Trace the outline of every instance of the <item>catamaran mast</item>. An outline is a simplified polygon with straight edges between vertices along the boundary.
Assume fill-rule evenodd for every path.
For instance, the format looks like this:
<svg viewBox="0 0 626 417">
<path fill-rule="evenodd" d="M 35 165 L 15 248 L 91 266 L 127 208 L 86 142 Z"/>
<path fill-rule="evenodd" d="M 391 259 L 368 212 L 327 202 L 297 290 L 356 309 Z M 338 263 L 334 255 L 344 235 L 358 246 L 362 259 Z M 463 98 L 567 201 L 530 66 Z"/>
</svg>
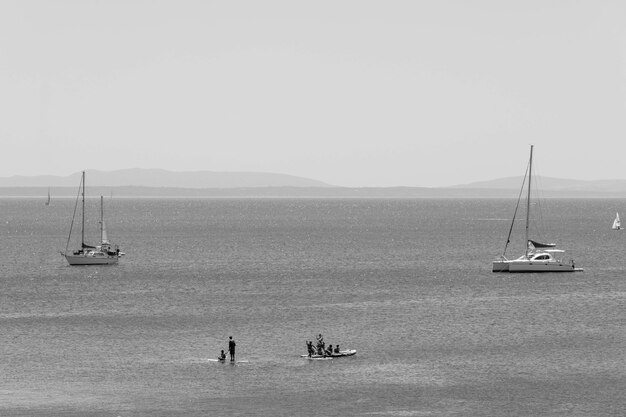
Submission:
<svg viewBox="0 0 626 417">
<path fill-rule="evenodd" d="M 528 246 L 529 238 L 529 229 L 530 207 L 531 190 L 532 174 L 532 163 L 533 149 L 533 145 L 531 145 L 530 152 L 528 183 L 527 205 L 526 216 L 525 237 L 526 255 L 528 258 L 529 252 L 529 244 Z"/>
<path fill-rule="evenodd" d="M 84 242 L 84 238 L 85 232 L 84 234 L 85 226 L 85 171 L 83 171 L 82 174 L 82 223 L 81 244 L 81 249 L 82 251 L 85 246 Z"/>
</svg>

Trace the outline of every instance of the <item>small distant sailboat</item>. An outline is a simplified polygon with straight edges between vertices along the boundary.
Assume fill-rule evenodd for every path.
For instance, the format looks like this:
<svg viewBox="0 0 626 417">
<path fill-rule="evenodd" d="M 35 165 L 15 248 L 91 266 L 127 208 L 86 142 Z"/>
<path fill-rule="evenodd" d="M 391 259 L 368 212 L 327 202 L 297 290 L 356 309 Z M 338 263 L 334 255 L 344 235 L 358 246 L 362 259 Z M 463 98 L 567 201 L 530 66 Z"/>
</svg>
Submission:
<svg viewBox="0 0 626 417">
<path fill-rule="evenodd" d="M 617 214 L 616 212 L 616 216 L 612 226 L 612 230 L 622 230 L 623 228 L 621 225 L 621 224 L 618 212 Z"/>
<path fill-rule="evenodd" d="M 100 230 L 101 244 L 96 246 L 92 246 L 85 244 L 85 172 L 83 171 L 75 208 L 65 251 L 61 253 L 66 259 L 70 265 L 103 265 L 116 264 L 120 257 L 124 255 L 117 246 L 113 247 L 110 242 L 107 235 L 104 219 L 104 214 L 103 197 L 100 198 L 101 207 Z M 68 251 L 78 200 L 82 193 L 82 216 L 81 239 L 81 248 L 70 253 Z"/>
<path fill-rule="evenodd" d="M 552 243 L 540 243 L 533 240 L 529 239 L 530 215 L 530 208 L 533 150 L 533 145 L 531 145 L 529 163 L 524 182 L 528 177 L 528 185 L 526 210 L 525 243 L 526 249 L 525 254 L 516 259 L 507 259 L 505 255 L 507 247 L 510 242 L 510 238 L 519 204 L 519 198 L 515 211 L 503 253 L 499 258 L 493 261 L 493 272 L 523 272 L 527 273 L 538 272 L 567 272 L 582 271 L 582 268 L 576 268 L 573 259 L 568 264 L 554 256 L 563 253 L 563 250 L 555 249 L 556 244 Z M 520 190 L 520 199 L 522 193 Z"/>
<path fill-rule="evenodd" d="M 50 193 L 50 188 L 48 188 L 48 191 L 47 200 L 45 204 L 47 207 L 48 205 L 49 207 L 51 198 Z"/>
</svg>

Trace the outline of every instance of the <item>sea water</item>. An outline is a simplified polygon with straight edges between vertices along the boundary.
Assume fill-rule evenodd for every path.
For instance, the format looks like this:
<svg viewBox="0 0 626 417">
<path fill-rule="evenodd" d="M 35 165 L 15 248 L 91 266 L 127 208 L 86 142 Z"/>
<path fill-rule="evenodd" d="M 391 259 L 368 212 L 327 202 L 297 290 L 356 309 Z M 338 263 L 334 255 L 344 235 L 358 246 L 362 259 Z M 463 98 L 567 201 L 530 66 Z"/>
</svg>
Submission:
<svg viewBox="0 0 626 417">
<path fill-rule="evenodd" d="M 54 199 L 49 207 L 37 199 L 0 199 L 0 327 L 2 354 L 0 361 L 0 416 L 206 416 L 210 415 L 315 416 L 350 415 L 411 416 L 439 415 L 456 416 L 621 416 L 626 408 L 626 308 L 626 232 L 610 230 L 615 211 L 626 209 L 626 200 L 550 200 L 540 232 L 559 243 L 585 272 L 562 274 L 492 274 L 491 261 L 503 251 L 515 202 L 511 200 L 359 199 L 114 199 L 104 199 L 109 238 L 127 253 L 116 266 L 70 267 L 59 252 L 65 249 L 74 206 L 73 199 Z M 321 361 L 305 359 L 306 343 L 321 332 L 326 343 L 358 351 L 357 356 Z M 98 243 L 99 199 L 88 199 L 87 243 Z M 228 345 L 229 335 L 236 340 L 238 364 L 210 362 Z M 506 255 L 521 256 L 524 238 L 517 225 Z M 78 244 L 74 238 L 69 243 L 70 251 Z"/>
</svg>

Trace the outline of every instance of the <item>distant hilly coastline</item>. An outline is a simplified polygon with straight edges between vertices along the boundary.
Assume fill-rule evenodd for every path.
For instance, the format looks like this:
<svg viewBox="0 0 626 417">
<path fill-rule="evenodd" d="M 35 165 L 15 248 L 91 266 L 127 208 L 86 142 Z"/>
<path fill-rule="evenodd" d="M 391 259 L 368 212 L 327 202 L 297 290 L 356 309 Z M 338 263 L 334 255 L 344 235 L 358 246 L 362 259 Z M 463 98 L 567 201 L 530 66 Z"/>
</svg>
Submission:
<svg viewBox="0 0 626 417">
<path fill-rule="evenodd" d="M 125 169 L 127 170 L 106 171 L 86 170 L 86 182 L 89 187 L 143 187 L 176 188 L 243 188 L 266 187 L 331 187 L 331 185 L 315 180 L 291 175 L 259 172 L 226 172 L 198 171 L 178 172 L 159 169 Z M 81 172 L 78 172 L 68 176 L 16 176 L 0 178 L 0 187 L 77 187 L 80 181 Z"/>
<path fill-rule="evenodd" d="M 281 174 L 246 172 L 175 172 L 163 170 L 132 169 L 116 171 L 87 171 L 87 195 L 92 197 L 100 195 L 122 197 L 169 197 L 190 198 L 213 197 L 244 197 L 277 198 L 300 197 L 329 198 L 516 198 L 519 194 L 523 177 L 511 177 L 446 187 L 342 187 L 307 178 Z M 540 186 L 542 196 L 548 198 L 626 198 L 626 180 L 597 180 L 589 181 L 562 179 L 546 177 L 536 177 L 536 183 Z M 0 197 L 41 197 L 47 195 L 48 189 L 53 197 L 75 197 L 80 179 L 80 172 L 65 177 L 45 176 L 0 178 Z"/>
<path fill-rule="evenodd" d="M 538 188 L 543 191 L 570 191 L 593 192 L 626 192 L 626 180 L 577 180 L 538 176 L 533 178 Z M 454 186 L 448 188 L 473 189 L 520 189 L 524 177 L 518 176 L 516 177 L 509 177 Z"/>
<path fill-rule="evenodd" d="M 86 197 L 93 197 L 102 196 L 120 198 L 146 197 L 151 198 L 307 198 L 459 198 L 463 199 L 480 198 L 517 198 L 519 190 L 508 189 L 466 188 L 389 187 L 370 187 L 362 188 L 340 187 L 267 187 L 237 188 L 180 188 L 158 187 L 135 187 L 131 186 L 113 187 L 96 186 L 87 188 Z M 558 190 L 542 192 L 542 197 L 547 198 L 626 198 L 626 192 L 559 190 Z M 0 198 L 11 198 L 28 197 L 45 199 L 48 191 L 48 187 L 0 187 Z M 50 187 L 51 198 L 75 198 L 77 194 L 77 187 Z"/>
</svg>

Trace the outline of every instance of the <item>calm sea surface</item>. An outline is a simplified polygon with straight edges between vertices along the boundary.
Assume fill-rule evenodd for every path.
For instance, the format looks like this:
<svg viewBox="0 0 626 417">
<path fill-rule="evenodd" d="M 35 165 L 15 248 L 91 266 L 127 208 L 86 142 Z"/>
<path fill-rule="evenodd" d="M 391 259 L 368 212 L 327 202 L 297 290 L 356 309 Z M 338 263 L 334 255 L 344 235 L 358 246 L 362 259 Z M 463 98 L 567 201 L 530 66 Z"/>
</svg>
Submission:
<svg viewBox="0 0 626 417">
<path fill-rule="evenodd" d="M 626 233 L 609 230 L 616 211 L 626 212 L 626 200 L 548 200 L 542 221 L 546 240 L 557 241 L 585 272 L 570 274 L 492 274 L 491 261 L 502 252 L 513 210 L 514 200 L 204 199 L 106 199 L 105 208 L 109 237 L 128 254 L 118 265 L 105 267 L 70 267 L 58 252 L 65 247 L 75 201 L 58 199 L 46 208 L 43 199 L 0 199 L 0 416 L 207 416 L 211 415 L 318 416 L 349 415 L 418 416 L 622 416 L 626 408 Z M 317 361 L 299 358 L 306 350 L 305 342 L 320 332 L 328 343 L 359 351 L 354 357 Z M 236 339 L 239 364 L 208 362 L 226 348 L 229 335 Z M 91 199 L 88 235 L 95 244 L 99 201 Z M 507 255 L 521 255 L 523 238 L 516 234 Z"/>
</svg>

